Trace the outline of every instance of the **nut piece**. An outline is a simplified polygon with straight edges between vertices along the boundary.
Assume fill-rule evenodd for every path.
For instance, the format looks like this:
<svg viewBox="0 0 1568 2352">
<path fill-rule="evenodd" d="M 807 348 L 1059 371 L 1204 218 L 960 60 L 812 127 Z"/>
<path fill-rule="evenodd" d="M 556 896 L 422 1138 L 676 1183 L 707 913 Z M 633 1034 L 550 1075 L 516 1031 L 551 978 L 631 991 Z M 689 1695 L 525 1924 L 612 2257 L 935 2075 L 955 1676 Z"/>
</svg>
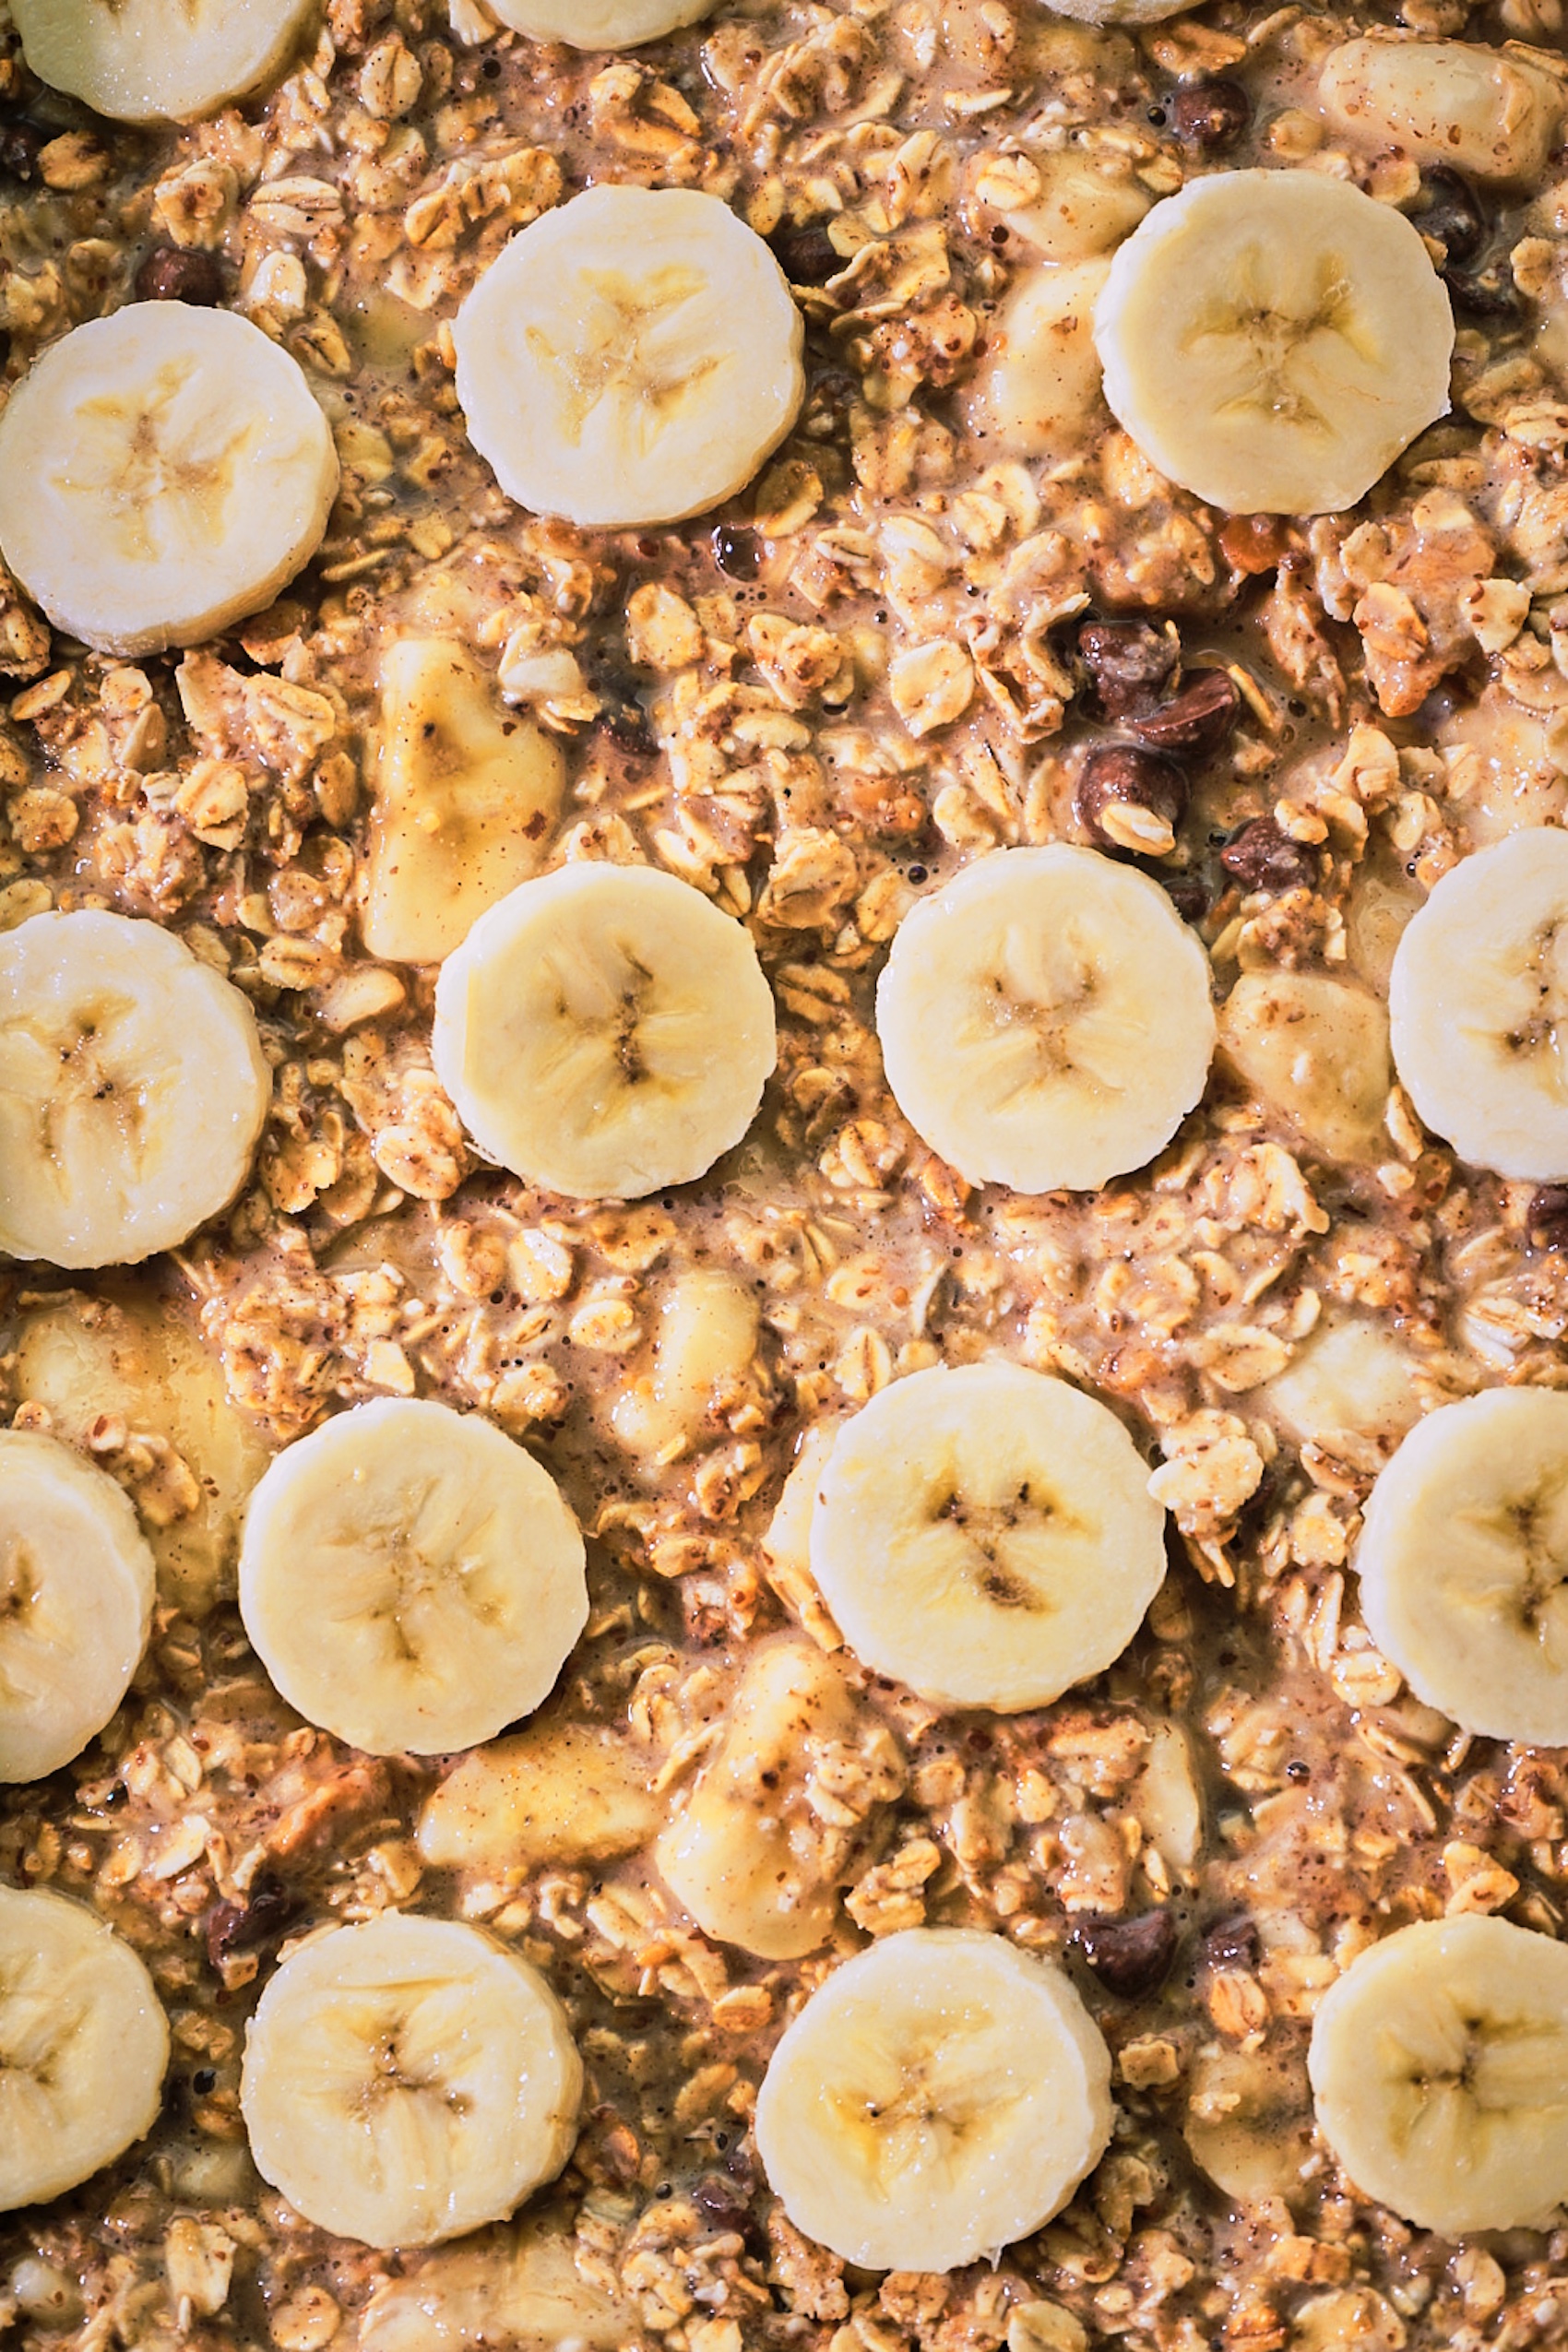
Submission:
<svg viewBox="0 0 1568 2352">
<path fill-rule="evenodd" d="M 1194 146 L 1204 155 L 1218 155 L 1234 147 L 1246 132 L 1251 122 L 1252 102 L 1242 85 L 1229 77 L 1213 77 L 1192 82 L 1177 91 L 1171 106 L 1171 123 L 1178 137 Z"/>
<path fill-rule="evenodd" d="M 1176 831 L 1187 806 L 1188 787 L 1182 770 L 1161 754 L 1131 744 L 1106 744 L 1090 751 L 1080 772 L 1075 794 L 1075 811 L 1099 845 L 1152 856 L 1166 855 L 1175 847 Z"/>
<path fill-rule="evenodd" d="M 1230 731 L 1240 709 L 1241 696 L 1235 683 L 1226 671 L 1216 669 L 1198 672 L 1182 693 L 1146 714 L 1129 718 L 1126 724 L 1145 745 L 1179 758 L 1205 759 L 1218 751 Z"/>
</svg>

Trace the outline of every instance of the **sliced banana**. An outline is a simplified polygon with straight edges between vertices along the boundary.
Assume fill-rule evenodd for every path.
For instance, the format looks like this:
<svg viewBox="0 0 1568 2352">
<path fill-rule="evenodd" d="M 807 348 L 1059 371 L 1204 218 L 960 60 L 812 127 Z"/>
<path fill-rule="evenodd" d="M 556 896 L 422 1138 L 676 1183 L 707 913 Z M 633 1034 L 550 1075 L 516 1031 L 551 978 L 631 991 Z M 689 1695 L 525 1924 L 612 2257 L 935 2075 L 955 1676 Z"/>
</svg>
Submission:
<svg viewBox="0 0 1568 2352">
<path fill-rule="evenodd" d="M 1108 418 L 1100 394 L 1101 366 L 1093 334 L 1095 305 L 1109 275 L 1109 261 L 1094 258 L 1030 271 L 1013 292 L 988 335 L 985 363 L 976 376 L 966 407 L 969 430 L 996 445 L 992 454 L 1063 458 L 1083 445 Z"/>
<path fill-rule="evenodd" d="M 582 2087 L 582 2066 L 562 2005 L 537 1970 L 476 1928 L 456 1922 L 387 1913 L 362 1924 L 328 1930 L 293 1951 L 269 1980 L 247 2031 L 240 2097 L 253 2157 L 260 2173 L 317 2226 L 381 2249 L 433 2244 L 504 2217 L 563 2168 L 575 2141 Z"/>
<path fill-rule="evenodd" d="M 665 1818 L 665 1801 L 649 1788 L 649 1760 L 608 1726 L 554 1722 L 532 1725 L 515 1738 L 491 1742 L 476 1750 L 431 1792 L 420 1815 L 416 1840 L 422 1860 L 435 1868 L 483 1871 L 492 1877 L 552 1863 L 607 1859 L 633 1850 L 652 1837 Z"/>
<path fill-rule="evenodd" d="M 77 327 L 44 350 L 0 413 L 0 474 L 7 487 L 0 510 L 0 553 L 56 626 L 101 651 L 132 656 L 199 642 L 270 603 L 319 546 L 339 480 L 332 432 L 297 362 L 245 318 L 173 302 L 143 302 Z"/>
<path fill-rule="evenodd" d="M 621 2352 L 636 2338 L 639 2319 L 629 2290 L 617 2290 L 612 2271 L 588 2280 L 576 2266 L 574 2249 L 580 2243 L 557 2214 L 526 2219 L 516 2230 L 442 2251 L 408 2274 L 381 2275 L 359 2318 L 354 2352 L 481 2352 L 481 2347 L 505 2346 L 507 2352 Z"/>
<path fill-rule="evenodd" d="M 619 1443 L 630 1453 L 652 1463 L 669 1462 L 707 1432 L 719 1433 L 711 1417 L 725 1399 L 736 1397 L 757 1352 L 761 1313 L 756 1292 L 726 1270 L 700 1266 L 688 1271 L 671 1285 L 662 1299 L 647 1366 L 634 1371 L 609 1406 L 609 1420 Z"/>
<path fill-rule="evenodd" d="M 1146 216 L 1154 199 L 1134 177 L 1117 169 L 1126 160 L 1070 148 L 1039 154 L 1030 159 L 1039 191 L 1029 202 L 1007 207 L 1004 217 L 1011 234 L 1022 237 L 1041 263 L 1068 264 L 1108 255 Z"/>
<path fill-rule="evenodd" d="M 454 324 L 457 388 L 470 438 L 508 496 L 523 506 L 588 527 L 664 523 L 701 514 L 742 489 L 791 427 L 803 398 L 802 323 L 783 273 L 765 243 L 719 198 L 693 191 L 600 185 L 584 192 L 517 234 L 466 300 Z"/>
<path fill-rule="evenodd" d="M 1337 1162 L 1353 1163 L 1386 1157 L 1390 1147 L 1384 1117 L 1392 1081 L 1384 1007 L 1372 993 L 1321 973 L 1281 969 L 1242 973 L 1219 1013 L 1219 1048 L 1249 1085 L 1286 1117 L 1314 1148 Z"/>
<path fill-rule="evenodd" d="M 1568 1176 L 1568 832 L 1537 826 L 1515 834 L 1471 856 L 1443 876 L 1401 936 L 1390 981 L 1391 1039 L 1398 1075 L 1422 1121 L 1469 1163 L 1517 1179 L 1550 1181 Z"/>
<path fill-rule="evenodd" d="M 45 2202 L 85 2180 L 148 2132 L 158 2115 L 170 2046 L 168 2022 L 147 1969 L 133 1949 L 83 1905 L 53 1893 L 0 1886 L 0 2209 L 7 2211 Z"/>
<path fill-rule="evenodd" d="M 275 1458 L 254 1493 L 246 1518 L 239 1570 L 241 1611 L 251 1641 L 280 1693 L 307 1718 L 371 1753 L 447 1752 L 475 1746 L 541 1705 L 588 1619 L 583 1538 L 552 1478 L 526 1451 L 481 1419 L 429 1400 L 384 1399 L 343 1411 Z"/>
<path fill-rule="evenodd" d="M 481 1150 L 517 1174 L 573 1197 L 636 1197 L 700 1177 L 746 1134 L 777 1059 L 773 999 L 748 933 L 688 885 L 656 869 L 578 862 L 521 885 L 480 920 L 441 970 L 432 1045 L 437 1073 Z"/>
<path fill-rule="evenodd" d="M 1421 1396 L 1414 1383 L 1416 1361 L 1382 1322 L 1367 1314 L 1319 1326 L 1284 1371 L 1254 1393 L 1257 1403 L 1267 1405 L 1290 1434 L 1333 1452 L 1369 1445 L 1387 1452 L 1422 1415 Z"/>
<path fill-rule="evenodd" d="M 362 934 L 370 955 L 394 962 L 436 964 L 459 945 L 477 918 L 540 868 L 564 786 L 564 762 L 559 746 L 532 723 L 501 706 L 493 682 L 457 643 L 401 637 L 386 648 L 381 666 L 382 707 L 375 804 L 369 829 Z"/>
<path fill-rule="evenodd" d="M 1360 1954 L 1322 1998 L 1313 2024 L 1308 2061 L 1319 2129 L 1359 2189 L 1417 2226 L 1455 2239 L 1472 2231 L 1556 2227 L 1568 2196 L 1568 1946 L 1494 1917 L 1464 1916 L 1402 1928 Z"/>
<path fill-rule="evenodd" d="M 319 13 L 319 0 L 13 0 L 11 12 L 30 69 L 42 80 L 83 101 L 100 113 L 127 123 L 191 122 L 259 89 L 279 75 L 314 28 Z"/>
<path fill-rule="evenodd" d="M 1108 405 L 1151 461 L 1175 481 L 1223 510 L 1308 515 L 1353 507 L 1417 434 L 1447 409 L 1454 326 L 1448 297 L 1411 222 L 1348 183 L 1306 169 L 1206 173 L 1158 206 L 1114 255 L 1094 322 Z"/>
<path fill-rule="evenodd" d="M 709 14 L 717 0 L 586 0 L 586 5 L 573 6 L 571 0 L 488 0 L 493 14 L 505 25 L 536 40 L 557 42 L 586 51 L 632 48 L 660 39 L 670 32 L 697 22 Z"/>
<path fill-rule="evenodd" d="M 271 1080 L 251 1005 L 237 989 L 154 922 L 88 909 L 36 915 L 0 940 L 0 1251 L 75 1269 L 134 1264 L 179 1243 L 230 1203 L 245 1180 L 269 1103 Z"/>
<path fill-rule="evenodd" d="M 1562 90 L 1554 77 L 1521 58 L 1493 48 L 1447 40 L 1405 40 L 1358 37 L 1330 51 L 1322 69 L 1318 91 L 1324 113 L 1335 133 L 1357 144 L 1391 148 L 1424 165 L 1439 165 L 1489 180 L 1538 180 L 1557 136 L 1562 113 Z"/>
<path fill-rule="evenodd" d="M 1148 1494 L 1147 1469 L 1123 1427 L 1107 1408 L 1056 1378 L 995 1360 L 954 1369 L 934 1366 L 891 1384 L 842 1427 L 822 1475 L 809 1538 L 813 1574 L 845 1637 L 864 1663 L 939 1704 L 1013 1712 L 1045 1705 L 1111 1666 L 1132 1639 L 1165 1574 L 1164 1511 Z"/>
<path fill-rule="evenodd" d="M 34 1782 L 72 1761 L 110 1720 L 121 1704 L 148 1639 L 156 1567 L 130 1503 L 113 1479 L 56 1439 L 35 1431 L 0 1431 L 0 1781 Z"/>
<path fill-rule="evenodd" d="M 1216 1034 L 1207 956 L 1157 884 L 1087 848 L 1055 845 L 986 855 L 912 909 L 898 931 L 877 991 L 876 1019 L 887 1077 L 899 1108 L 925 1142 L 973 1182 L 999 1182 L 1019 1191 L 1092 1190 L 1154 1158 L 1203 1093 Z"/>
<path fill-rule="evenodd" d="M 1524 1387 L 1488 1392 L 1434 1410 L 1408 1433 L 1374 1484 L 1355 1556 L 1367 1626 L 1420 1698 L 1475 1734 L 1552 1745 L 1568 1744 L 1568 1394 Z"/>
<path fill-rule="evenodd" d="M 910 1929 L 886 1937 L 834 1970 L 787 2029 L 770 2060 L 755 2107 L 755 2139 L 767 2179 L 797 2228 L 849 2262 L 869 2269 L 944 2272 L 998 2253 L 1055 2215 L 1099 2160 L 1112 2130 L 1109 2051 L 1064 1971 L 983 1930 Z"/>
<path fill-rule="evenodd" d="M 764 1646 L 750 1657 L 730 1710 L 722 1741 L 703 1768 L 683 1808 L 658 1843 L 658 1865 L 673 1892 L 707 1933 L 768 1958 L 798 1957 L 825 1942 L 838 1913 L 837 1885 L 814 1867 L 823 1839 L 809 1834 L 814 1826 L 806 1774 L 814 1752 L 833 1747 L 852 1754 L 860 1734 L 856 1704 L 843 1673 L 812 1644 L 792 1638 Z"/>
<path fill-rule="evenodd" d="M 228 1395 L 221 1355 L 208 1348 L 172 1303 L 139 1295 L 109 1301 L 72 1292 L 53 1295 L 28 1310 L 17 1331 L 15 1384 L 18 1400 L 42 1405 L 57 1435 L 82 1450 L 109 1417 L 120 1417 L 130 1446 L 169 1449 L 164 1459 L 149 1459 L 148 1476 L 134 1482 L 137 1507 L 157 1567 L 160 1597 L 198 1619 L 232 1592 L 242 1506 L 270 1458 L 255 1422 Z"/>
</svg>

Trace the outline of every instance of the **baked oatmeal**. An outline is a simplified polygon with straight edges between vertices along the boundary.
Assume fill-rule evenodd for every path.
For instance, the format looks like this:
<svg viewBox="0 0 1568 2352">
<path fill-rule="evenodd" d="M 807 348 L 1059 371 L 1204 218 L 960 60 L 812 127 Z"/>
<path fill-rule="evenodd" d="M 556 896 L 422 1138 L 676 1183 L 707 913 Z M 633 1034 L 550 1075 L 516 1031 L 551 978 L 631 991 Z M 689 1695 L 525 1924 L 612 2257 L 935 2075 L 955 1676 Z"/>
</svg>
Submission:
<svg viewBox="0 0 1568 2352">
<path fill-rule="evenodd" d="M 6 1254 L 0 1740 L 0 2335 L 27 2352 L 604 2347 L 602 2352 L 1304 2352 L 1568 2344 L 1568 1117 L 1562 1062 L 1568 903 L 1568 73 L 1562 0 L 1407 0 L 1397 12 L 1238 0 L 0 0 L 0 1241 Z"/>
</svg>

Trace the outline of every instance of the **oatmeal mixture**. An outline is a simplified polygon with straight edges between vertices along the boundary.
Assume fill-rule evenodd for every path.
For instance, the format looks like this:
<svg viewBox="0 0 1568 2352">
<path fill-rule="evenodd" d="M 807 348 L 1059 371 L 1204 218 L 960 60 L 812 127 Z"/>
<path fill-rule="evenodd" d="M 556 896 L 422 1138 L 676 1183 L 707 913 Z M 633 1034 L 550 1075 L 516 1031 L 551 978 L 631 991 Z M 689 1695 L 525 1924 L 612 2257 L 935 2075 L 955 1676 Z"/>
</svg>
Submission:
<svg viewBox="0 0 1568 2352">
<path fill-rule="evenodd" d="M 0 2337 L 25 2352 L 302 2352 L 584 2345 L 612 2352 L 1298 2352 L 1568 2344 L 1568 2227 L 1433 2234 L 1360 2192 L 1315 2126 L 1305 2058 L 1314 2010 L 1360 1954 L 1401 1927 L 1492 1915 L 1554 1940 L 1568 1927 L 1568 1776 L 1561 1748 L 1469 1733 L 1416 1696 L 1366 1627 L 1352 1558 L 1372 1480 L 1421 1415 L 1487 1391 L 1568 1388 L 1568 1188 L 1460 1160 L 1396 1082 L 1385 1008 L 1396 943 L 1442 878 L 1508 835 L 1568 816 L 1568 198 L 1561 0 L 1407 0 L 1398 12 L 1224 0 L 1145 26 L 1082 23 L 1028 0 L 740 0 L 649 46 L 585 53 L 510 32 L 477 0 L 334 0 L 268 93 L 176 132 L 111 124 L 32 77 L 0 4 L 0 346 L 11 391 L 66 330 L 145 301 L 233 311 L 293 357 L 330 424 L 342 475 L 318 553 L 267 609 L 182 653 L 90 654 L 0 581 L 0 925 L 58 909 L 150 919 L 249 1000 L 267 1067 L 266 1129 L 233 1206 L 133 1272 L 13 1265 L 4 1279 L 6 1418 L 78 1449 L 128 1494 L 158 1567 L 151 1638 L 122 1706 L 75 1760 L 0 1803 L 3 1878 L 89 1903 L 150 1969 L 172 2038 L 159 2120 L 118 2161 L 0 2230 Z M 1418 229 L 1454 306 L 1453 400 L 1351 510 L 1301 519 L 1223 510 L 1173 486 L 1064 359 L 1055 413 L 1020 422 L 1004 374 L 1006 304 L 1040 267 L 1090 270 L 1189 182 L 1261 166 L 1362 191 Z M 291 1711 L 241 1624 L 235 1570 L 244 1503 L 271 1459 L 346 1408 L 402 1398 L 481 1414 L 552 1475 L 587 1539 L 588 1620 L 540 1711 L 467 1750 L 372 1753 Z M 1046 1706 L 944 1706 L 859 1658 L 812 1577 L 812 1501 L 836 1431 L 909 1375 L 996 1360 L 1066 1379 L 1115 1414 L 1166 1512 L 1167 1576 L 1116 1662 Z M 1111 2052 L 1111 2147 L 1046 2227 L 949 2272 L 857 2270 L 796 2228 L 763 2173 L 752 2124 L 762 2075 L 787 2024 L 851 1955 L 912 1928 L 980 1928 L 1063 1966 Z M 804 316 L 804 405 L 743 493 L 687 522 L 581 529 L 515 505 L 467 438 L 455 380 L 457 308 L 518 231 L 601 184 L 717 196 L 772 247 Z M 992 850 L 1088 847 L 1151 883 L 1207 951 L 1219 1043 L 1203 1098 L 1148 1165 L 1075 1192 L 968 1182 L 901 1116 L 885 1076 L 873 994 L 905 916 Z M 534 1966 L 559 1999 L 584 2069 L 580 2128 L 564 2171 L 510 2222 L 432 2250 L 384 2252 L 312 2224 L 254 2168 L 238 2092 L 247 2020 L 302 1937 L 396 1913 L 477 1925 Z M 534 1187 L 481 1158 L 432 1061 L 436 973 L 486 909 L 529 877 L 588 863 L 673 875 L 750 934 L 778 1011 L 778 1064 L 744 1138 L 701 1177 L 624 1205 Z M 1510 79 L 1491 131 L 1396 132 L 1361 103 L 1387 46 L 1342 89 L 1346 42 L 1469 43 Z M 671 1824 L 697 1821 L 726 1888 L 723 1934 L 704 1931 L 655 1857 Z"/>
</svg>

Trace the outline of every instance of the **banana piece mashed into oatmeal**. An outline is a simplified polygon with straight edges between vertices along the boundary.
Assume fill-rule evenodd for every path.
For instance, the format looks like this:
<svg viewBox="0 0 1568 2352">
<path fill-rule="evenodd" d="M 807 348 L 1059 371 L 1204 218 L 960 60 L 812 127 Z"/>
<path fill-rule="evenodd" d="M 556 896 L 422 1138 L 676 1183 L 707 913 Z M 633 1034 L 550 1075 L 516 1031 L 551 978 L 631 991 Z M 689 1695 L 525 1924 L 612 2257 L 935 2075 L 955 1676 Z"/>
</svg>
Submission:
<svg viewBox="0 0 1568 2352">
<path fill-rule="evenodd" d="M 1405 0 L 1397 9 L 1156 0 L 0 0 L 0 2338 L 26 2352 L 1336 2352 L 1568 2344 L 1568 65 L 1562 0 Z"/>
</svg>

